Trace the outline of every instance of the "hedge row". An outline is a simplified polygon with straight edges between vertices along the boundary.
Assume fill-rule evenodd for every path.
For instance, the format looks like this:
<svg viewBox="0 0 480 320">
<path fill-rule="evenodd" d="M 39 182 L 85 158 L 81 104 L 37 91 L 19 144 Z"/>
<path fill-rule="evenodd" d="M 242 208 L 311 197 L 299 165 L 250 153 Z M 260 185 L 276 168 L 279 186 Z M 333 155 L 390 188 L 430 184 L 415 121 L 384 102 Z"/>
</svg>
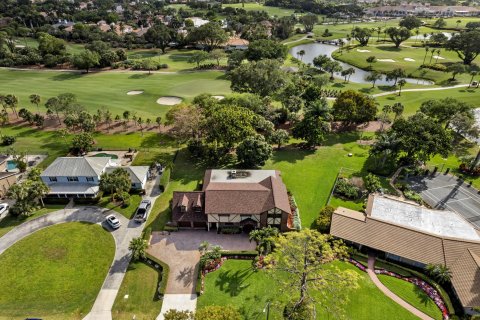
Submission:
<svg viewBox="0 0 480 320">
<path fill-rule="evenodd" d="M 158 264 L 161 268 L 160 273 L 161 271 L 161 276 L 157 287 L 157 291 L 160 296 L 164 296 L 168 280 L 169 272 L 169 268 L 167 264 L 147 253 L 146 254 L 146 258 L 154 263 Z"/>
<path fill-rule="evenodd" d="M 170 181 L 170 176 L 171 172 L 170 168 L 166 168 L 162 174 L 159 185 L 160 191 L 164 192 L 168 185 Z"/>
</svg>

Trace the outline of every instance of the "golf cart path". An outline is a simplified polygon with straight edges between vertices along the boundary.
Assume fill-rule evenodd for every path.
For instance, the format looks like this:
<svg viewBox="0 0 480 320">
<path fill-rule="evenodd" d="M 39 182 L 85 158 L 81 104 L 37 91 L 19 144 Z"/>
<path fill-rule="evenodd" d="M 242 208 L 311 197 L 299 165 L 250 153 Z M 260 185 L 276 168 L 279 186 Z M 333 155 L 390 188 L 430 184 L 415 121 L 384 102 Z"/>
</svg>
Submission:
<svg viewBox="0 0 480 320">
<path fill-rule="evenodd" d="M 116 214 L 117 218 L 122 222 L 122 227 L 111 232 L 116 244 L 114 259 L 91 311 L 84 319 L 99 319 L 106 320 L 111 319 L 111 310 L 129 263 L 130 259 L 130 253 L 128 246 L 132 238 L 140 236 L 143 224 L 139 225 L 131 221 L 119 214 Z M 71 209 L 64 209 L 56 211 L 26 222 L 16 227 L 0 238 L 0 254 L 19 241 L 40 230 L 58 224 L 72 222 L 85 222 L 98 224 L 109 230 L 112 230 L 105 224 L 105 217 L 113 212 L 111 210 L 94 207 L 80 207 Z"/>
<path fill-rule="evenodd" d="M 414 92 L 433 91 L 438 91 L 450 89 L 460 88 L 469 86 L 469 84 L 461 84 L 459 85 L 451 86 L 447 87 L 443 87 L 425 88 L 408 89 L 404 89 L 400 92 L 404 93 L 405 92 Z M 381 93 L 373 94 L 372 97 L 377 97 L 384 96 L 392 94 L 396 94 L 400 91 L 398 90 L 393 90 L 395 91 L 390 91 Z"/>
<path fill-rule="evenodd" d="M 374 271 L 375 261 L 375 256 L 371 252 L 368 256 L 368 267 L 367 272 L 370 278 L 377 288 L 388 297 L 401 306 L 413 314 L 423 320 L 435 320 L 429 316 L 411 305 L 387 288 L 378 278 Z"/>
</svg>

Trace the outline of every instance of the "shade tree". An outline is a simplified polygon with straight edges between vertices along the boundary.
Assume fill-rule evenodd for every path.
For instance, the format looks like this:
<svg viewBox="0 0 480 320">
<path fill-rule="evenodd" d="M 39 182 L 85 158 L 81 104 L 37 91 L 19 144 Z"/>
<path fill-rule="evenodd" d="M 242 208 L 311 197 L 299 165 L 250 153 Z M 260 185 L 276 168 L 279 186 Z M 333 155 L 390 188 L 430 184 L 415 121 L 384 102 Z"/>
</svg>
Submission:
<svg viewBox="0 0 480 320">
<path fill-rule="evenodd" d="M 396 48 L 399 48 L 400 44 L 410 38 L 411 34 L 410 30 L 404 27 L 389 27 L 391 28 L 387 28 L 385 32 L 387 33 L 390 38 L 393 43 L 394 43 Z"/>
</svg>

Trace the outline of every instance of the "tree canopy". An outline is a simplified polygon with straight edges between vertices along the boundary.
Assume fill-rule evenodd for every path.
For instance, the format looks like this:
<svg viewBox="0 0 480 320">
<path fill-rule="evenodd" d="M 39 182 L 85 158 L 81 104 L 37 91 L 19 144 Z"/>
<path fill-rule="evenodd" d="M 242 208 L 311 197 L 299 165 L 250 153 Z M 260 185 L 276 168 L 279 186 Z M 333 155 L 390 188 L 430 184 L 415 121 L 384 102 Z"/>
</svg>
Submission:
<svg viewBox="0 0 480 320">
<path fill-rule="evenodd" d="M 398 27 L 400 28 L 394 27 L 389 27 L 391 28 L 387 28 L 385 32 L 387 33 L 390 38 L 394 43 L 396 48 L 399 48 L 400 44 L 410 38 L 411 34 L 410 30 L 404 27 Z"/>
<path fill-rule="evenodd" d="M 451 50 L 456 52 L 458 56 L 466 65 L 470 65 L 480 53 L 480 30 L 472 30 L 474 31 L 462 32 L 453 35 L 450 40 L 446 44 L 447 50 Z"/>
<path fill-rule="evenodd" d="M 358 124 L 374 120 L 377 113 L 377 106 L 375 100 L 364 94 L 351 90 L 346 90 L 339 94 L 333 105 L 332 114 L 335 120 L 346 122 L 348 124 L 353 123 Z"/>
</svg>

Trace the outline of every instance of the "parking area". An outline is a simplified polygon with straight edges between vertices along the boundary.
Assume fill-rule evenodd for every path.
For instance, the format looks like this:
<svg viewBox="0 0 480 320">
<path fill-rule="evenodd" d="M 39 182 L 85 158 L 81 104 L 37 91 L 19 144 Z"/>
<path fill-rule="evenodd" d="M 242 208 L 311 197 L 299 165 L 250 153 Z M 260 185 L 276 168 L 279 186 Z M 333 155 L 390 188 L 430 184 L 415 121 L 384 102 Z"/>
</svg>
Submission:
<svg viewBox="0 0 480 320">
<path fill-rule="evenodd" d="M 454 211 L 460 214 L 465 219 L 471 223 L 480 230 L 480 196 L 479 191 L 474 188 L 460 178 L 451 175 L 437 174 L 435 176 L 417 177 L 412 177 L 407 180 L 414 191 L 420 193 L 424 201 L 434 208 Z"/>
</svg>

